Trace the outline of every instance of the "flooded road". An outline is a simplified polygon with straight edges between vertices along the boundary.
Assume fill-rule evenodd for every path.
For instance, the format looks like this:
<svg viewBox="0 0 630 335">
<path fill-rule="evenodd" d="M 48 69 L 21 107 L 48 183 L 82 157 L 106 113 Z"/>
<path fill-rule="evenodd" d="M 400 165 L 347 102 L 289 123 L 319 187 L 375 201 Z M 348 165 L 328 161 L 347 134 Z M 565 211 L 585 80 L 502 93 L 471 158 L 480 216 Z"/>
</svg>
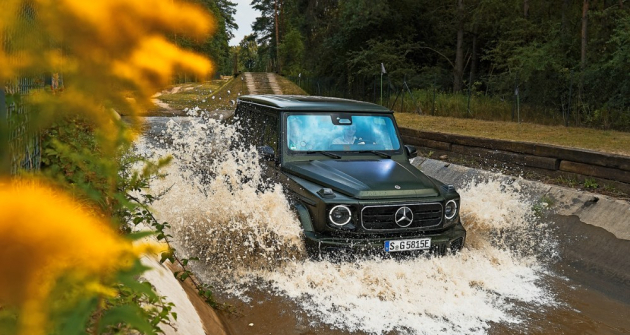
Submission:
<svg viewBox="0 0 630 335">
<path fill-rule="evenodd" d="M 367 258 L 344 262 L 306 259 L 299 224 L 279 186 L 264 184 L 254 148 L 241 148 L 238 129 L 208 118 L 179 118 L 175 119 L 149 118 L 147 137 L 138 143 L 138 150 L 149 155 L 172 154 L 175 158 L 166 178 L 151 185 L 154 192 L 169 190 L 155 205 L 160 219 L 172 225 L 173 242 L 182 257 L 200 257 L 192 268 L 201 280 L 214 286 L 219 299 L 234 306 L 237 312 L 223 315 L 233 334 L 519 334 L 630 334 L 630 241 L 618 239 L 606 230 L 580 222 L 579 217 L 554 215 L 554 205 L 532 196 L 518 180 L 472 179 L 456 185 L 462 197 L 462 218 L 469 234 L 466 246 L 459 254 L 442 257 L 421 256 L 413 259 Z"/>
</svg>

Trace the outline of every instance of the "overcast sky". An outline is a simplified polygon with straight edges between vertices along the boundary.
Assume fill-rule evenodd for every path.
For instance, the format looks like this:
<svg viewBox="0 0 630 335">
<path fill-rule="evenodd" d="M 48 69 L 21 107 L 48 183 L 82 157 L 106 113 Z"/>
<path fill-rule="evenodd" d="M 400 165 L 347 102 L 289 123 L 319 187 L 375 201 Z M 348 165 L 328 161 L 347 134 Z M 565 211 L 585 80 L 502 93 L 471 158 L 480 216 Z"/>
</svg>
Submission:
<svg viewBox="0 0 630 335">
<path fill-rule="evenodd" d="M 236 22 L 240 29 L 234 32 L 235 37 L 228 43 L 232 46 L 235 46 L 239 44 L 245 35 L 252 34 L 251 26 L 257 16 L 258 16 L 259 12 L 253 9 L 250 5 L 251 0 L 237 0 L 233 2 L 237 3 L 235 16 Z"/>
</svg>

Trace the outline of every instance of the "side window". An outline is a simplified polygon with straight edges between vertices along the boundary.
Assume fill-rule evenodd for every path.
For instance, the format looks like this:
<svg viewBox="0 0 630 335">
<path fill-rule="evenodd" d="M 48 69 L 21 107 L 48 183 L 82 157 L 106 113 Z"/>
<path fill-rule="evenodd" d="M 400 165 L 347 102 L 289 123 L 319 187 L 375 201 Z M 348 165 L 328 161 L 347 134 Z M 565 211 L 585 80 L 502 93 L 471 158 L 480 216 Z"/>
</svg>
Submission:
<svg viewBox="0 0 630 335">
<path fill-rule="evenodd" d="M 252 119 L 250 131 L 252 138 L 252 144 L 257 147 L 263 145 L 263 139 L 265 123 L 264 120 L 264 116 L 261 112 L 257 110 L 253 110 L 251 114 L 252 115 Z"/>
<path fill-rule="evenodd" d="M 235 112 L 235 115 L 238 119 L 237 124 L 241 133 L 243 137 L 244 144 L 247 146 L 254 145 L 256 144 L 254 131 L 256 130 L 255 123 L 255 111 L 251 107 L 246 104 L 239 104 Z"/>
<path fill-rule="evenodd" d="M 264 115 L 264 128 L 263 141 L 263 145 L 267 145 L 274 149 L 275 152 L 278 153 L 278 135 L 279 129 L 278 118 L 270 115 Z"/>
<path fill-rule="evenodd" d="M 240 130 L 243 136 L 243 140 L 247 146 L 253 145 L 257 147 L 260 146 L 267 145 L 274 149 L 277 153 L 278 147 L 278 135 L 279 131 L 278 118 L 273 115 L 266 113 L 258 108 L 244 104 L 239 106 L 235 112 L 235 116 L 239 117 L 239 121 Z"/>
</svg>

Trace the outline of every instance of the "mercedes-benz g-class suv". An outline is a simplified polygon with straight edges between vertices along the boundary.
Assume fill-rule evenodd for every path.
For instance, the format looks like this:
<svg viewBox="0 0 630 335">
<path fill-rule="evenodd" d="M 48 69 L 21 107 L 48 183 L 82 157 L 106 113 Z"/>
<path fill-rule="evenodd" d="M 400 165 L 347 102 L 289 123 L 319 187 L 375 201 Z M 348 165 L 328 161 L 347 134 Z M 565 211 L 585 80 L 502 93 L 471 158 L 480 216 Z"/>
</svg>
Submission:
<svg viewBox="0 0 630 335">
<path fill-rule="evenodd" d="M 336 98 L 307 96 L 254 95 L 239 97 L 234 117 L 244 133 L 245 144 L 256 146 L 265 167 L 266 177 L 282 184 L 292 205 L 296 210 L 303 229 L 307 250 L 317 253 L 342 249 L 355 251 L 362 250 L 388 253 L 423 250 L 443 254 L 450 250 L 454 252 L 462 248 L 465 242 L 466 232 L 459 218 L 460 197 L 453 187 L 425 175 L 408 161 L 416 155 L 416 148 L 402 143 L 392 111 L 376 104 Z"/>
</svg>

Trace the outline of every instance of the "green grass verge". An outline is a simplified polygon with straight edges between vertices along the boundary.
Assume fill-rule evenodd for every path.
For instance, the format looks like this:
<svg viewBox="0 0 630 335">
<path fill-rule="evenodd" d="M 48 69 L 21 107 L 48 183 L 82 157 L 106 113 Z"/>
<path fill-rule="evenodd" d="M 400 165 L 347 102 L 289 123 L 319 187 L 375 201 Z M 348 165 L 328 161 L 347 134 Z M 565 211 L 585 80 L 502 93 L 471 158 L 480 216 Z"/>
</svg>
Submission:
<svg viewBox="0 0 630 335">
<path fill-rule="evenodd" d="M 168 105 L 171 110 L 158 106 L 152 110 L 148 111 L 147 116 L 162 116 L 185 115 L 184 109 L 191 109 L 197 107 L 203 110 L 211 111 L 220 110 L 229 110 L 233 109 L 237 98 L 241 95 L 247 94 L 247 87 L 243 84 L 239 78 L 230 78 L 228 79 L 219 79 L 197 83 L 190 83 L 174 85 L 164 91 L 156 99 Z"/>
<path fill-rule="evenodd" d="M 281 90 L 284 95 L 309 95 L 304 90 L 290 80 L 286 78 L 283 76 L 277 75 L 276 80 Z"/>
<path fill-rule="evenodd" d="M 409 113 L 394 113 L 399 126 L 413 129 L 480 137 L 516 141 L 547 144 L 578 148 L 630 156 L 630 133 L 614 131 L 585 128 L 540 125 L 538 124 L 479 120 L 464 118 L 428 116 Z"/>
</svg>

